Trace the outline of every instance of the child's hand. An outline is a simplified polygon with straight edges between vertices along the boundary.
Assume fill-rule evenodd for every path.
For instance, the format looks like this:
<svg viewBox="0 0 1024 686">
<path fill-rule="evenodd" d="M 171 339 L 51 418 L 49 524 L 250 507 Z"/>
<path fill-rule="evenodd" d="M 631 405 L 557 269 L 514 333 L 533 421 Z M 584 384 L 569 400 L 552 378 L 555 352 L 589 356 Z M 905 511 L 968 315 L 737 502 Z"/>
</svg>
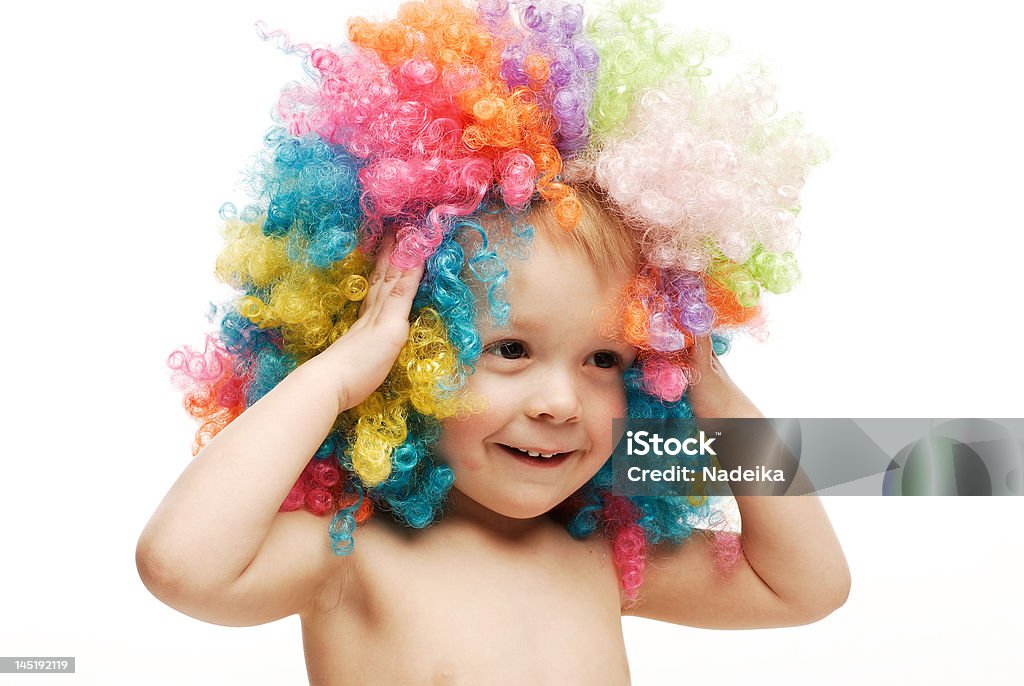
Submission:
<svg viewBox="0 0 1024 686">
<path fill-rule="evenodd" d="M 394 238 L 389 235 L 381 245 L 373 271 L 370 276 L 368 292 L 360 307 L 359 317 L 347 333 L 311 360 L 315 365 L 336 380 L 338 393 L 338 413 L 357 405 L 382 384 L 406 342 L 410 331 L 409 313 L 424 270 L 422 266 L 402 272 L 391 265 L 389 260 L 394 246 Z"/>
<path fill-rule="evenodd" d="M 689 394 L 689 399 L 695 415 L 699 418 L 730 418 L 759 417 L 763 416 L 757 408 L 732 380 L 714 351 L 710 337 L 698 338 L 690 350 L 689 364 L 695 375 Z"/>
</svg>

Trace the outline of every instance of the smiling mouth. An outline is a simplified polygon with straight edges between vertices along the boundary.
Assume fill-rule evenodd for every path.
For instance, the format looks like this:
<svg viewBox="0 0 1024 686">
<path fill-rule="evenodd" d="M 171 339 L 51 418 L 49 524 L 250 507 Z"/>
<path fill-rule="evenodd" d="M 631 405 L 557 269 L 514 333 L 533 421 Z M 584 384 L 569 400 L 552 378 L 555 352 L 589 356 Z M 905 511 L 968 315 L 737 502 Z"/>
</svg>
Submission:
<svg viewBox="0 0 1024 686">
<path fill-rule="evenodd" d="M 564 462 L 567 457 L 573 454 L 574 451 L 550 453 L 544 453 L 517 448 L 503 444 L 497 444 L 503 451 L 525 463 L 535 466 L 555 466 Z"/>
</svg>

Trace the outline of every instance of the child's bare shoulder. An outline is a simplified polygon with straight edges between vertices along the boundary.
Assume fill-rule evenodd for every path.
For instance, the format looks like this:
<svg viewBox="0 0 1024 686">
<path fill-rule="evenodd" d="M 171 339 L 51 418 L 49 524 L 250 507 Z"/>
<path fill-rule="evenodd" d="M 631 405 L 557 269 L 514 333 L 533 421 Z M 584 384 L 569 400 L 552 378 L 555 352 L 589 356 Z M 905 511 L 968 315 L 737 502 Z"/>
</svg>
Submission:
<svg viewBox="0 0 1024 686">
<path fill-rule="evenodd" d="M 322 603 L 340 588 L 351 574 L 352 559 L 334 554 L 328 532 L 330 520 L 305 511 L 278 513 L 261 550 L 241 575 L 235 585 L 235 596 L 241 606 L 247 600 L 255 607 L 261 607 L 262 621 L 270 621 L 294 614 L 300 614 Z"/>
</svg>

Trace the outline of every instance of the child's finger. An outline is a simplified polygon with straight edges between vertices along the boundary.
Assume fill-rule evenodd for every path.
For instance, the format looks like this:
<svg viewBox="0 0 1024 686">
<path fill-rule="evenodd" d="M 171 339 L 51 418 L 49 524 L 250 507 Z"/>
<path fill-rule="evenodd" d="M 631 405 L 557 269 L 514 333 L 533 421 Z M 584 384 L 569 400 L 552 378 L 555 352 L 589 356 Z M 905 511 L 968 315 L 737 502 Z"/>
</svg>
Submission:
<svg viewBox="0 0 1024 686">
<path fill-rule="evenodd" d="M 424 271 L 425 266 L 421 265 L 400 273 L 385 294 L 382 289 L 378 319 L 399 318 L 407 320 Z"/>
<path fill-rule="evenodd" d="M 713 363 L 713 344 L 709 336 L 703 336 L 695 339 L 694 343 L 688 351 L 689 355 L 688 361 L 690 366 L 698 370 L 709 368 Z"/>
<path fill-rule="evenodd" d="M 377 254 L 373 270 L 369 276 L 369 288 L 360 306 L 358 315 L 361 319 L 366 313 L 378 310 L 377 304 L 379 300 L 381 290 L 385 284 L 385 278 L 391 265 L 390 258 L 394 244 L 394 236 L 389 232 L 383 239 Z"/>
<path fill-rule="evenodd" d="M 367 304 L 366 316 L 369 322 L 374 322 L 379 320 L 383 306 L 388 300 L 392 291 L 404 273 L 389 262 L 386 265 L 383 275 L 378 281 L 373 301 Z"/>
<path fill-rule="evenodd" d="M 710 336 L 697 339 L 689 351 L 690 356 L 687 363 L 695 373 L 695 384 L 699 383 L 699 379 L 710 379 L 715 378 L 729 380 L 728 372 L 714 351 L 713 343 Z"/>
</svg>

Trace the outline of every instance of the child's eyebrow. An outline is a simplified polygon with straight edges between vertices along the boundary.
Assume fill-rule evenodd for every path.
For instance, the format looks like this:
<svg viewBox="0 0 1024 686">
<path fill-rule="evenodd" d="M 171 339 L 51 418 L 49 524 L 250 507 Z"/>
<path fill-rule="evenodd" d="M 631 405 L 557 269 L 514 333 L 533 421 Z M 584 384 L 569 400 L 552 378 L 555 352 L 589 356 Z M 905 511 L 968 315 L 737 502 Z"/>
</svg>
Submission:
<svg viewBox="0 0 1024 686">
<path fill-rule="evenodd" d="M 520 318 L 513 316 L 510 321 L 508 328 L 513 329 L 517 328 L 529 331 L 535 331 L 542 330 L 546 327 L 543 321 Z"/>
<path fill-rule="evenodd" d="M 509 324 L 505 329 L 518 328 L 527 331 L 540 331 L 550 327 L 552 320 L 551 318 L 538 318 L 528 315 L 518 315 L 513 311 Z M 601 322 L 594 322 L 596 326 L 601 327 Z"/>
</svg>

